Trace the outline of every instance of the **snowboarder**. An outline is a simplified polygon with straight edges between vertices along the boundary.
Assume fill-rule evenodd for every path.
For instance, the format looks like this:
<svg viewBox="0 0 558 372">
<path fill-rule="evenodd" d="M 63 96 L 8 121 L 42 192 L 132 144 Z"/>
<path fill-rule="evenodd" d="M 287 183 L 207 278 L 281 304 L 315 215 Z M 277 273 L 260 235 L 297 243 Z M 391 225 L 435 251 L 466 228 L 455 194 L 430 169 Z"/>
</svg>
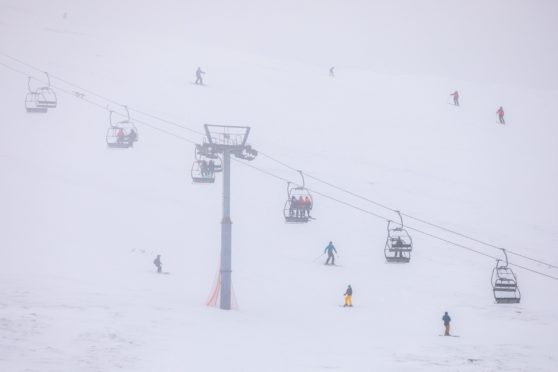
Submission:
<svg viewBox="0 0 558 372">
<path fill-rule="evenodd" d="M 330 241 L 324 251 L 324 255 L 326 252 L 328 255 L 328 257 L 325 263 L 325 265 L 330 265 L 330 259 L 331 261 L 331 265 L 335 265 L 335 260 L 334 251 L 336 255 L 337 253 L 337 252 L 332 242 Z"/>
<path fill-rule="evenodd" d="M 445 336 L 450 336 L 450 325 L 451 319 L 447 312 L 446 311 L 442 319 L 444 323 L 445 329 L 444 337 Z"/>
<path fill-rule="evenodd" d="M 453 96 L 453 102 L 455 106 L 459 106 L 459 94 L 457 90 L 455 91 L 449 95 L 452 96 Z"/>
<path fill-rule="evenodd" d="M 500 124 L 505 124 L 504 115 L 504 111 L 502 106 L 500 106 L 496 113 L 498 114 L 498 116 Z"/>
<path fill-rule="evenodd" d="M 157 272 L 160 273 L 162 272 L 162 268 L 161 255 L 157 255 L 156 259 L 153 262 L 154 264 L 157 268 Z"/>
<path fill-rule="evenodd" d="M 346 306 L 352 307 L 352 297 L 353 291 L 351 285 L 348 285 L 348 287 L 345 293 L 344 292 L 345 300 L 344 307 L 348 307 Z"/>
<path fill-rule="evenodd" d="M 200 69 L 202 68 L 198 67 L 196 71 L 196 77 L 195 84 L 198 85 L 204 85 L 203 81 L 203 77 L 202 75 L 206 73 Z"/>
<path fill-rule="evenodd" d="M 333 77 L 331 78 L 335 77 L 335 71 L 334 73 L 335 66 L 332 66 L 329 70 L 329 77 Z"/>
</svg>

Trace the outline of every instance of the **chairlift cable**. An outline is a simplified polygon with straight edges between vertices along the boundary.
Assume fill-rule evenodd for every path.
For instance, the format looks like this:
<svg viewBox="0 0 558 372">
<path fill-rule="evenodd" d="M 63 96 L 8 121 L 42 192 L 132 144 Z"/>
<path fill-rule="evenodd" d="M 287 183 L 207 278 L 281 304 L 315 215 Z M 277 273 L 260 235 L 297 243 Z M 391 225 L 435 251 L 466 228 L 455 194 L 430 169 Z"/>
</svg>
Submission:
<svg viewBox="0 0 558 372">
<path fill-rule="evenodd" d="M 50 77 L 75 88 L 101 99 L 113 104 L 121 106 L 125 106 L 124 104 L 108 97 L 92 91 L 62 78 L 56 75 L 50 74 Z M 184 125 L 146 112 L 132 107 L 128 106 L 130 110 L 145 116 L 165 123 L 171 125 L 175 126 L 199 135 L 205 135 L 205 133 L 188 127 Z M 0 51 L 0 55 L 4 56 L 17 62 L 23 65 L 40 72 L 45 73 L 42 69 L 25 62 L 17 58 L 11 56 Z"/>
<path fill-rule="evenodd" d="M 495 249 L 501 250 L 503 248 L 468 235 L 442 226 L 408 214 L 401 212 L 402 215 L 408 218 L 456 235 Z M 336 185 L 305 172 L 304 173 L 307 177 L 350 195 L 368 202 L 375 205 L 393 212 L 397 212 L 398 211 L 386 205 L 351 191 L 345 188 Z M 541 260 L 519 253 L 506 249 L 507 253 L 556 269 L 558 269 L 558 265 L 551 264 Z M 263 152 L 259 151 L 259 154 L 285 167 L 294 171 L 299 171 L 299 170 Z"/>
<path fill-rule="evenodd" d="M 495 260 L 498 258 L 466 246 L 424 231 L 407 225 L 406 228 L 446 243 Z M 316 190 L 308 189 L 310 191 L 325 198 L 383 220 L 390 221 L 390 219 L 383 216 Z M 142 120 L 134 119 L 134 122 L 141 124 L 181 140 L 194 144 L 198 143 L 197 142 L 160 128 L 152 124 Z M 305 173 L 309 177 L 315 180 L 359 198 L 393 211 L 395 210 L 367 198 L 344 189 Z M 237 162 L 254 169 L 262 173 L 285 182 L 297 183 L 243 161 L 232 158 Z M 498 249 L 504 249 L 469 237 L 464 234 L 457 233 L 450 229 L 446 229 L 406 214 L 402 213 L 406 217 L 437 227 L 461 236 Z M 553 276 L 515 263 L 509 263 L 510 266 L 514 266 L 536 274 L 544 276 L 558 281 L 558 277 Z M 538 260 L 507 250 L 508 253 L 516 255 L 548 266 L 556 268 L 557 266 Z M 106 111 L 110 111 L 106 106 L 90 100 L 84 97 L 80 97 L 80 99 L 101 109 Z M 259 153 L 270 159 L 291 169 L 298 172 L 301 171 L 265 154 L 260 151 Z M 28 77 L 30 75 L 26 73 L 1 62 L 0 65 L 10 70 Z M 64 93 L 76 97 L 75 92 L 70 91 L 52 84 L 52 87 Z M 8 57 L 30 67 L 32 66 L 0 52 L 0 54 Z M 52 75 L 51 76 L 61 81 L 64 81 Z M 103 97 L 99 96 L 97 97 L 110 101 Z M 31 67 L 42 72 L 41 69 Z"/>
</svg>

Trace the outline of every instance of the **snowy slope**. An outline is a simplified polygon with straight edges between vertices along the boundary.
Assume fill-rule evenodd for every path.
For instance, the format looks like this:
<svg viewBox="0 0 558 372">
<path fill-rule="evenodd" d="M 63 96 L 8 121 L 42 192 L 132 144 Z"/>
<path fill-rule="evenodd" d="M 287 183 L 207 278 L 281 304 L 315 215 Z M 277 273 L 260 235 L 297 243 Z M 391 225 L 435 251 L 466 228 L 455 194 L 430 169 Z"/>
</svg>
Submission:
<svg viewBox="0 0 558 372">
<path fill-rule="evenodd" d="M 489 280 L 494 261 L 420 234 L 413 234 L 416 248 L 410 265 L 387 265 L 383 258 L 386 222 L 315 195 L 315 221 L 303 226 L 285 225 L 281 216 L 287 184 L 233 162 L 233 281 L 239 310 L 226 312 L 204 306 L 219 266 L 221 185 L 195 186 L 188 180 L 194 146 L 156 129 L 138 124 L 141 139 L 132 150 L 107 150 L 104 139 L 109 113 L 59 91 L 59 107 L 45 115 L 26 115 L 23 106 L 27 78 L 0 65 L 0 159 L 1 173 L 0 251 L 5 263 L 0 273 L 0 371 L 219 371 L 370 371 L 553 371 L 557 370 L 558 282 L 517 268 L 523 297 L 521 305 L 494 305 Z M 200 41 L 195 35 L 208 27 L 195 22 L 192 5 L 148 4 L 130 9 L 130 3 L 79 4 L 5 1 L 0 4 L 1 51 L 132 107 L 201 130 L 204 123 L 250 125 L 253 146 L 300 169 L 405 212 L 554 264 L 557 260 L 558 226 L 555 215 L 558 180 L 556 119 L 551 116 L 558 89 L 537 90 L 523 86 L 415 75 L 398 75 L 339 65 L 335 80 L 327 77 L 327 68 L 287 55 L 279 58 Z M 308 186 L 391 219 L 395 214 L 308 179 Z M 201 135 L 137 114 L 133 116 L 155 127 L 201 143 Z M 297 174 L 260 155 L 253 164 L 298 183 Z M 408 220 L 408 224 L 496 256 L 499 252 Z M 339 248 L 339 267 L 325 267 L 318 257 L 330 239 Z M 449 310 L 456 338 L 440 337 L 442 312 Z M 339 308 L 347 283 L 354 287 L 354 309 Z M 196 87 L 190 83 L 197 65 L 205 69 L 208 87 Z M 556 277 L 556 270 L 513 257 L 513 261 Z M 151 264 L 155 255 L 160 253 L 168 276 L 156 275 Z M 0 55 L 0 62 L 38 77 L 38 72 Z M 508 126 L 497 125 L 495 111 L 500 104 L 506 109 Z M 462 107 L 449 106 L 449 93 L 458 88 L 462 96 Z"/>
</svg>

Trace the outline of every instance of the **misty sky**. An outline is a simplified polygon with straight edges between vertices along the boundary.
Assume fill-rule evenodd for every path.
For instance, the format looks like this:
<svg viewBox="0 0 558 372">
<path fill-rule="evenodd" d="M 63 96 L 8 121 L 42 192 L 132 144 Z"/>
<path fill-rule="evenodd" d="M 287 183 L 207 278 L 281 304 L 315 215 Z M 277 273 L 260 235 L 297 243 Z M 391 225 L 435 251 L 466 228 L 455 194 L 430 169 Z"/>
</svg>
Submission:
<svg viewBox="0 0 558 372">
<path fill-rule="evenodd" d="M 336 64 L 339 73 L 343 68 L 365 68 L 382 73 L 426 75 L 554 89 L 558 88 L 558 0 L 334 0 L 183 0 L 138 1 L 118 0 L 111 4 L 99 4 L 94 1 L 76 1 L 52 0 L 48 16 L 59 19 L 66 11 L 75 28 L 84 23 L 102 25 L 108 35 L 124 34 L 131 23 L 145 25 L 145 32 L 152 39 L 163 38 L 176 40 L 177 53 L 180 53 L 181 40 L 195 40 L 201 43 L 283 59 L 295 59 L 326 68 Z M 38 0 L 0 0 L 8 6 L 21 12 L 21 22 L 28 22 Z M 131 37 L 137 43 L 144 38 L 135 32 Z"/>
</svg>

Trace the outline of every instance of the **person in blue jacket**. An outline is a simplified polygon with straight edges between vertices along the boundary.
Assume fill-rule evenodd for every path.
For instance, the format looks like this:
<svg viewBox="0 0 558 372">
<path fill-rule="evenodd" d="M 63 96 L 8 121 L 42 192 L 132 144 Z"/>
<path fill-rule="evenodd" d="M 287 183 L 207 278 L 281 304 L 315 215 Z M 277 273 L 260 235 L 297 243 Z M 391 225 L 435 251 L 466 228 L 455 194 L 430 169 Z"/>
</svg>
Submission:
<svg viewBox="0 0 558 372">
<path fill-rule="evenodd" d="M 335 265 L 335 260 L 334 251 L 336 255 L 337 253 L 337 252 L 331 240 L 326 248 L 325 247 L 324 254 L 327 253 L 328 255 L 328 257 L 325 263 L 325 265 L 329 265 L 330 259 L 331 261 L 331 265 Z"/>
<path fill-rule="evenodd" d="M 445 336 L 450 336 L 450 325 L 451 319 L 447 312 L 446 311 L 442 319 L 444 323 L 445 329 L 444 337 Z"/>
</svg>

